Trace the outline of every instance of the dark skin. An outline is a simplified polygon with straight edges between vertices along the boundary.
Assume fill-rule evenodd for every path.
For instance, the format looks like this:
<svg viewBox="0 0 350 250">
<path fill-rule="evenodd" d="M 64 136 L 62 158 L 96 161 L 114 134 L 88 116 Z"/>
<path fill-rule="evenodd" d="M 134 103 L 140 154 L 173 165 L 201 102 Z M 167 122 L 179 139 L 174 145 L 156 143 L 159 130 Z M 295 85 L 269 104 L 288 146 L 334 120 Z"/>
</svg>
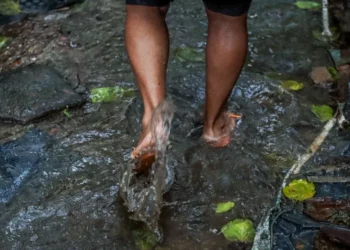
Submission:
<svg viewBox="0 0 350 250">
<path fill-rule="evenodd" d="M 246 57 L 247 49 L 247 15 L 235 17 L 225 15 L 213 12 L 207 9 L 208 25 L 208 37 L 206 51 L 206 93 L 205 116 L 202 138 L 209 142 L 221 141 L 221 143 L 226 144 L 222 139 L 231 137 L 226 136 L 231 132 L 235 120 L 227 118 L 227 101 L 240 74 Z M 166 93 L 166 72 L 169 54 L 169 35 L 167 25 L 165 20 L 169 5 L 161 8 L 155 7 L 127 5 L 127 11 L 125 35 L 126 47 L 133 71 L 141 93 L 144 105 L 144 112 L 142 122 L 142 131 L 139 142 L 134 151 L 134 155 L 138 155 L 138 153 L 152 144 L 152 138 L 150 130 L 150 122 L 153 109 L 165 99 Z"/>
</svg>

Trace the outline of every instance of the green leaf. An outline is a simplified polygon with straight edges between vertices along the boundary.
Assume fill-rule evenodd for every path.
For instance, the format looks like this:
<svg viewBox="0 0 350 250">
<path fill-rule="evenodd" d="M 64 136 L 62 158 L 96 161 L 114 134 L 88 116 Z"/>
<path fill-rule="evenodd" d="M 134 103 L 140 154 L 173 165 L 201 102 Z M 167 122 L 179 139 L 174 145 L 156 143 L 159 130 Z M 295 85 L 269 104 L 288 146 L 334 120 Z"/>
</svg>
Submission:
<svg viewBox="0 0 350 250">
<path fill-rule="evenodd" d="M 319 9 L 321 6 L 321 4 L 317 2 L 309 1 L 297 1 L 295 4 L 298 8 L 303 9 Z"/>
<path fill-rule="evenodd" d="M 6 42 L 8 41 L 8 37 L 2 36 L 0 36 L 0 50 L 4 45 L 5 47 Z"/>
<path fill-rule="evenodd" d="M 0 0 L 0 15 L 13 15 L 17 14 L 21 12 L 20 7 L 18 1 L 10 0 Z"/>
<path fill-rule="evenodd" d="M 269 78 L 273 80 L 282 81 L 289 79 L 287 78 L 289 77 L 285 75 L 277 72 L 264 72 L 264 75 Z"/>
<path fill-rule="evenodd" d="M 255 230 L 252 221 L 248 220 L 241 219 L 237 219 L 235 220 L 230 222 L 225 225 L 221 228 L 221 231 L 227 240 L 232 241 L 248 242 L 252 242 L 254 239 L 255 234 Z"/>
<path fill-rule="evenodd" d="M 72 118 L 72 116 L 68 111 L 68 109 L 66 109 L 62 112 L 69 118 Z"/>
<path fill-rule="evenodd" d="M 326 105 L 322 105 L 318 106 L 314 105 L 312 107 L 312 111 L 322 122 L 326 122 L 327 121 L 333 117 L 333 109 L 330 107 Z"/>
<path fill-rule="evenodd" d="M 175 51 L 175 57 L 181 61 L 200 62 L 204 62 L 205 60 L 205 56 L 204 52 L 199 52 L 192 48 L 188 47 L 184 47 L 182 48 L 177 48 Z"/>
<path fill-rule="evenodd" d="M 339 74 L 337 70 L 333 67 L 328 67 L 328 70 L 334 80 L 338 80 L 339 78 Z"/>
<path fill-rule="evenodd" d="M 150 250 L 154 248 L 157 244 L 157 238 L 156 234 L 147 230 L 143 229 L 139 229 L 132 232 L 132 237 L 137 248 L 137 249 L 142 250 Z"/>
<path fill-rule="evenodd" d="M 286 89 L 289 90 L 297 91 L 302 89 L 304 88 L 304 84 L 293 80 L 286 80 L 288 81 L 284 81 L 281 86 Z"/>
<path fill-rule="evenodd" d="M 111 87 L 95 88 L 91 90 L 91 92 L 90 97 L 93 103 L 106 102 L 110 102 L 115 101 L 122 98 L 123 97 L 127 97 L 134 96 L 135 94 L 135 90 L 121 87 L 116 86 L 118 87 Z"/>
<path fill-rule="evenodd" d="M 312 33 L 314 38 L 315 38 L 320 41 L 324 42 L 328 42 L 337 40 L 340 36 L 340 34 L 336 27 L 331 27 L 330 30 L 332 34 L 332 37 L 327 37 L 322 35 L 322 32 L 314 30 Z"/>
<path fill-rule="evenodd" d="M 300 180 L 294 180 L 285 187 L 283 189 L 283 194 L 288 198 L 292 200 L 302 201 L 311 198 L 315 195 L 316 191 L 315 190 L 315 185 L 312 183 L 302 179 L 298 179 Z"/>
<path fill-rule="evenodd" d="M 235 206 L 234 202 L 223 202 L 225 203 L 221 203 L 217 204 L 216 213 L 219 214 L 217 213 L 222 213 L 226 212 L 230 210 Z"/>
</svg>

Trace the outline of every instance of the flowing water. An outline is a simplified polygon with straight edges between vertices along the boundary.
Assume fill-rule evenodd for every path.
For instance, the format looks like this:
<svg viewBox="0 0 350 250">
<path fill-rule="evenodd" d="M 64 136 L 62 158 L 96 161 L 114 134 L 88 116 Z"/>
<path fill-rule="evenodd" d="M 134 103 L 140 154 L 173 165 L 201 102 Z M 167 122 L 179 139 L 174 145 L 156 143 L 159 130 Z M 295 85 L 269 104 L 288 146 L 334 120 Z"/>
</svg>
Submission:
<svg viewBox="0 0 350 250">
<path fill-rule="evenodd" d="M 244 70 L 230 98 L 229 110 L 244 115 L 238 120 L 233 142 L 225 149 L 211 149 L 200 143 L 205 87 L 205 65 L 200 62 L 178 61 L 173 52 L 177 47 L 190 46 L 203 53 L 206 42 L 206 20 L 204 8 L 201 1 L 176 0 L 172 5 L 167 18 L 171 40 L 171 54 L 169 62 L 167 91 L 176 108 L 172 125 L 166 159 L 158 162 L 173 171 L 172 180 L 161 204 L 149 202 L 153 206 L 164 238 L 157 249 L 239 249 L 224 239 L 223 235 L 217 233 L 226 222 L 239 218 L 251 219 L 256 227 L 271 204 L 285 172 L 316 137 L 323 125 L 311 112 L 312 104 L 330 104 L 327 92 L 313 87 L 308 75 L 312 67 L 321 65 L 332 66 L 326 51 L 326 46 L 312 37 L 312 30 L 321 30 L 321 12 L 308 12 L 295 7 L 292 0 L 254 0 L 249 15 L 249 53 Z M 18 152 L 31 152 L 17 157 L 0 159 L 8 165 L 2 178 L 11 183 L 11 176 L 22 176 L 13 188 L 0 195 L 0 249 L 111 249 L 126 250 L 138 249 L 135 245 L 135 234 L 144 224 L 131 220 L 119 192 L 125 191 L 120 184 L 120 178 L 128 166 L 132 147 L 136 145 L 140 130 L 142 110 L 142 100 L 138 95 L 109 103 L 96 104 L 88 103 L 79 109 L 71 110 L 72 119 L 61 113 L 29 126 L 0 124 L 0 152 L 15 152 L 10 150 L 15 147 Z M 48 63 L 61 72 L 80 93 L 87 93 L 94 87 L 122 86 L 135 88 L 133 75 L 130 68 L 124 46 L 124 2 L 120 0 L 89 1 L 69 11 L 67 15 L 60 13 L 35 18 L 33 30 L 54 26 L 61 36 L 68 37 L 71 46 L 62 46 L 57 39 L 49 40 L 44 50 L 35 60 L 39 63 Z M 316 157 L 307 164 L 314 167 L 326 156 L 349 156 L 349 142 L 334 130 Z M 281 78 L 303 81 L 306 87 L 298 93 L 283 90 L 278 82 L 265 75 L 276 75 Z M 235 207 L 232 211 L 219 215 L 215 214 L 216 203 L 233 200 Z M 13 140 L 27 134 L 27 138 L 38 137 L 25 144 Z"/>
</svg>

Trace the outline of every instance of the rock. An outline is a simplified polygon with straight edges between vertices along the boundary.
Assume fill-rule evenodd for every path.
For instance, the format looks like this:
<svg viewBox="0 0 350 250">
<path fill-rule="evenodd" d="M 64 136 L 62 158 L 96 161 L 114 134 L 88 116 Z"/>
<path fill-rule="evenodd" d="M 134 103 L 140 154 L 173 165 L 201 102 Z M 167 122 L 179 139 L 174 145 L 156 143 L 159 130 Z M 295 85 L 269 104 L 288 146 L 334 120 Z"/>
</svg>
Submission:
<svg viewBox="0 0 350 250">
<path fill-rule="evenodd" d="M 349 249 L 344 246 L 340 246 L 337 244 L 329 240 L 328 236 L 324 233 L 323 232 L 319 232 L 316 236 L 315 239 L 314 246 L 316 250 L 344 250 Z"/>
<path fill-rule="evenodd" d="M 337 68 L 340 66 L 350 63 L 350 48 L 346 49 L 331 49 L 330 48 L 329 53 L 334 63 Z"/>
<path fill-rule="evenodd" d="M 330 87 L 334 80 L 326 67 L 315 67 L 310 74 L 310 76 L 315 85 L 319 86 L 320 87 Z"/>
<path fill-rule="evenodd" d="M 45 149 L 48 138 L 39 130 L 35 129 L 26 134 L 20 139 L 0 145 L 0 203 L 6 203 L 12 198 L 22 183 L 38 165 L 41 160 L 45 160 Z"/>
<path fill-rule="evenodd" d="M 350 225 L 350 200 L 333 200 L 330 198 L 314 198 L 305 201 L 304 213 L 312 218 L 317 221 L 336 223 L 334 224 Z"/>
<path fill-rule="evenodd" d="M 37 65 L 31 65 L 26 67 L 17 69 L 1 76 L 0 77 L 0 121 L 9 122 L 14 122 L 22 124 L 26 124 L 53 112 L 62 110 L 68 107 L 72 108 L 84 104 L 84 99 L 73 90 L 65 81 L 63 77 L 54 70 L 45 66 Z"/>
<path fill-rule="evenodd" d="M 328 237 L 332 242 L 337 243 L 342 246 L 344 246 L 349 247 L 346 249 L 349 249 L 350 245 L 350 229 L 348 228 L 344 228 L 328 226 L 325 226 L 321 228 L 320 231 L 321 232 L 328 236 Z"/>
</svg>

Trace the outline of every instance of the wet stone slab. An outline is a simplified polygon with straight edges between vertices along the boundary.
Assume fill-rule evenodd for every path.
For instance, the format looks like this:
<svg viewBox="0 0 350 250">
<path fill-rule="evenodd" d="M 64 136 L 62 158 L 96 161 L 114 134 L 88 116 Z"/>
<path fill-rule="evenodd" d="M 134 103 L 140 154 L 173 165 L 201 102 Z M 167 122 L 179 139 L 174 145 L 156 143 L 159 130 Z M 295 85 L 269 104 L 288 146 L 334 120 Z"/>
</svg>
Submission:
<svg viewBox="0 0 350 250">
<path fill-rule="evenodd" d="M 15 193 L 21 185 L 23 181 L 27 178 L 43 159 L 48 138 L 39 129 L 35 129 L 30 131 L 20 139 L 0 145 L 0 203 L 7 203 L 15 194 Z"/>
<path fill-rule="evenodd" d="M 0 76 L 0 121 L 5 122 L 14 122 L 22 124 L 26 124 L 32 121 L 40 118 L 53 112 L 61 110 L 68 107 L 76 107 L 84 103 L 84 99 L 74 91 L 59 73 L 48 67 L 40 65 L 32 65 L 18 69 Z"/>
</svg>

